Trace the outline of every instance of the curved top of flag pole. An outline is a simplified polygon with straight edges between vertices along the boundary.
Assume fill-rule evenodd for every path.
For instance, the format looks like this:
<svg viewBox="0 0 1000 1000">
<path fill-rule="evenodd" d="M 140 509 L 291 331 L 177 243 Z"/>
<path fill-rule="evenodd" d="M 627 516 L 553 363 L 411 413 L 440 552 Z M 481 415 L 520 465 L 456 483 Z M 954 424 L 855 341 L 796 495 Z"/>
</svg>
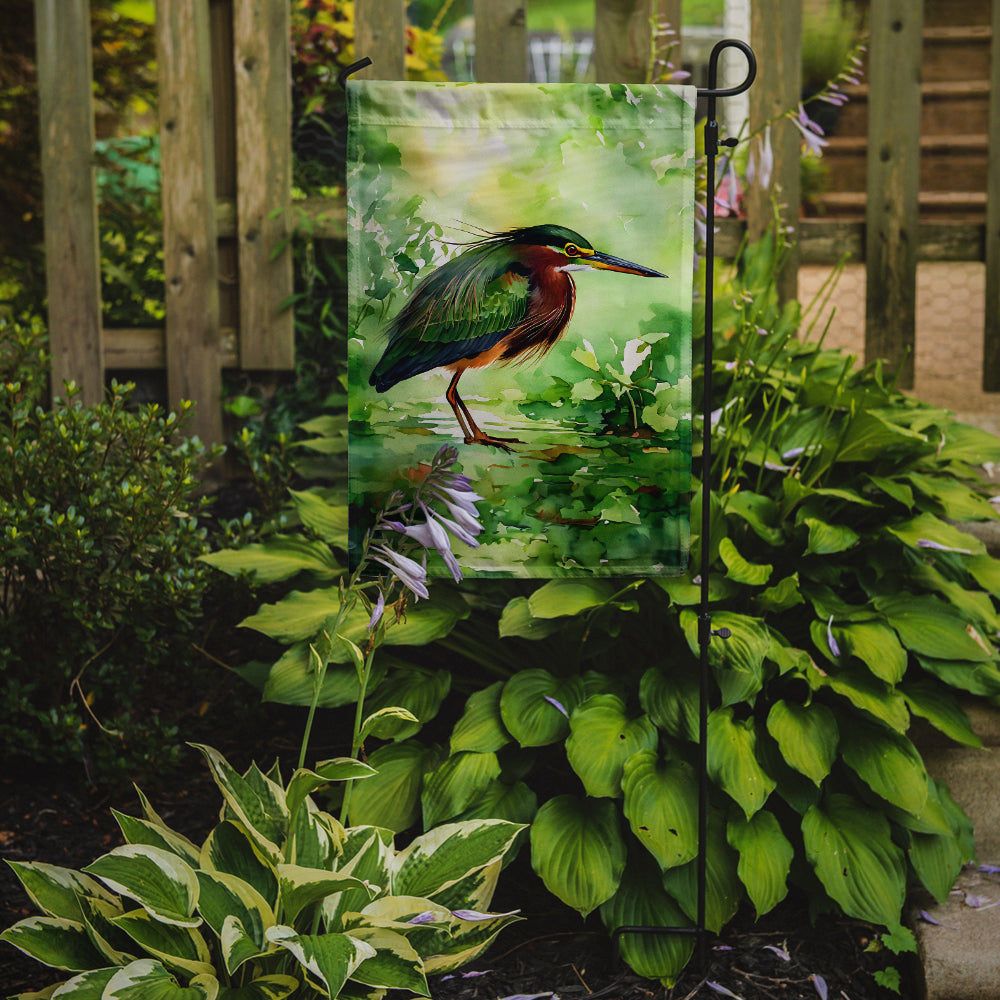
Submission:
<svg viewBox="0 0 1000 1000">
<path fill-rule="evenodd" d="M 711 101 L 719 97 L 726 97 L 738 95 L 749 89 L 756 77 L 757 67 L 755 54 L 749 44 L 739 39 L 723 39 L 714 45 L 709 59 L 708 88 L 698 88 L 697 93 L 699 97 L 707 97 Z M 748 66 L 747 75 L 743 82 L 734 87 L 724 88 L 717 88 L 718 62 L 721 53 L 727 48 L 736 48 L 743 52 L 747 60 Z"/>
</svg>

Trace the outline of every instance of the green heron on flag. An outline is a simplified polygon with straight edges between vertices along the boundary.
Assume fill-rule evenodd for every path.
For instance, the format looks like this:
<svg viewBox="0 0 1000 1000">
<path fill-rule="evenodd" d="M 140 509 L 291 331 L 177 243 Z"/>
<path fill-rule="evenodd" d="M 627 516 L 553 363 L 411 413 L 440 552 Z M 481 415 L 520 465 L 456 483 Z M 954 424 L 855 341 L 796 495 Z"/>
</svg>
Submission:
<svg viewBox="0 0 1000 1000">
<path fill-rule="evenodd" d="M 425 277 L 388 327 L 388 345 L 368 380 L 381 393 L 402 381 L 440 367 L 453 374 L 446 394 L 467 443 L 491 445 L 509 452 L 518 439 L 487 435 L 478 427 L 456 388 L 465 370 L 540 359 L 560 338 L 572 316 L 575 300 L 575 286 L 570 271 L 607 270 L 646 277 L 667 277 L 659 272 L 598 251 L 578 233 L 558 225 L 538 225 L 492 234 L 473 243 Z"/>
</svg>

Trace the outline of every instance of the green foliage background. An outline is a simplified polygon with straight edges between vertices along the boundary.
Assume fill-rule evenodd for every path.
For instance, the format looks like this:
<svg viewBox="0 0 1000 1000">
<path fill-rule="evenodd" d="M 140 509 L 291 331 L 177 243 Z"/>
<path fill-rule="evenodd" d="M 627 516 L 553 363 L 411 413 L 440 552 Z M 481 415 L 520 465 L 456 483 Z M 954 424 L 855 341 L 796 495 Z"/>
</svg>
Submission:
<svg viewBox="0 0 1000 1000">
<path fill-rule="evenodd" d="M 482 546 L 463 555 L 463 567 L 472 575 L 542 576 L 676 571 L 686 557 L 690 440 L 690 284 L 693 220 L 693 111 L 685 95 L 664 87 L 576 86 L 477 88 L 412 85 L 404 92 L 377 84 L 351 85 L 353 133 L 348 165 L 352 294 L 350 322 L 351 497 L 359 533 L 366 527 L 366 515 L 406 469 L 428 459 L 447 438 L 460 448 L 462 469 L 486 500 Z M 597 248 L 662 271 L 667 281 L 612 273 L 578 273 L 576 312 L 562 340 L 540 363 L 476 370 L 465 375 L 461 391 L 483 428 L 503 436 L 513 431 L 525 447 L 503 456 L 484 446 L 465 446 L 444 396 L 448 375 L 441 371 L 405 381 L 383 395 L 368 386 L 368 375 L 384 348 L 384 328 L 422 277 L 478 235 L 548 222 L 577 230 Z"/>
</svg>

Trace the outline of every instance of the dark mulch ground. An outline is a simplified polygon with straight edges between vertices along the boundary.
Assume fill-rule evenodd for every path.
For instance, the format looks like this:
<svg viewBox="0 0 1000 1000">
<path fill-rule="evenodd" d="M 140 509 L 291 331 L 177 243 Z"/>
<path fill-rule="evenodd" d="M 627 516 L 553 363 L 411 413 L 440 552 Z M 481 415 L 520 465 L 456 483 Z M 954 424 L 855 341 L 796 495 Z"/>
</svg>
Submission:
<svg viewBox="0 0 1000 1000">
<path fill-rule="evenodd" d="M 746 1000 L 786 1000 L 827 996 L 833 1000 L 884 1000 L 892 996 L 874 983 L 872 973 L 894 963 L 903 973 L 902 997 L 917 994 L 901 962 L 885 954 L 865 950 L 873 938 L 869 927 L 845 920 L 826 920 L 811 928 L 803 905 L 789 902 L 756 926 L 747 916 L 738 917 L 720 938 L 706 942 L 707 969 L 687 971 L 672 991 L 636 976 L 616 959 L 595 918 L 583 923 L 542 890 L 523 857 L 504 873 L 494 906 L 501 910 L 520 908 L 527 919 L 502 933 L 492 949 L 466 971 L 446 980 L 434 976 L 431 983 L 435 1000 L 494 1000 L 512 996 L 638 1000 L 685 1000 L 735 995 Z M 110 807 L 138 815 L 135 795 L 125 792 L 109 797 L 73 783 L 73 777 L 7 775 L 0 780 L 0 859 L 38 860 L 78 869 L 122 841 Z M 197 840 L 206 834 L 216 818 L 220 799 L 200 758 L 192 752 L 192 767 L 149 795 L 166 822 Z M 5 944 L 0 944 L 0 996 L 42 987 L 61 978 Z M 5 864 L 0 867 L 0 928 L 31 914 L 31 906 Z M 220 740 L 220 748 L 239 764 L 245 757 L 239 745 Z M 290 741 L 290 732 L 277 742 Z"/>
</svg>

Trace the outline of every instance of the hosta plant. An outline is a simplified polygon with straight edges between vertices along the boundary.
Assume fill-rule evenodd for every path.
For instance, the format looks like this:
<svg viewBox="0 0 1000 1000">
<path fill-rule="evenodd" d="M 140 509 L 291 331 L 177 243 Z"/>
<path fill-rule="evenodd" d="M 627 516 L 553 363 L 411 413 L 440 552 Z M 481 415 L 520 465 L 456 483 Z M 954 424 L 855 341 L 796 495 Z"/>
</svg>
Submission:
<svg viewBox="0 0 1000 1000">
<path fill-rule="evenodd" d="M 487 913 L 502 861 L 522 827 L 499 820 L 446 824 L 397 850 L 390 830 L 371 826 L 346 827 L 316 806 L 311 794 L 330 782 L 369 779 L 374 770 L 353 758 L 339 758 L 297 770 L 286 784 L 275 767 L 266 773 L 254 765 L 241 775 L 216 750 L 201 746 L 224 802 L 220 820 L 200 846 L 167 826 L 140 792 L 143 818 L 115 813 L 126 841 L 79 872 L 43 863 L 10 863 L 40 913 L 6 929 L 0 938 L 68 976 L 56 989 L 30 995 L 82 1000 L 278 1000 L 285 997 L 380 998 L 393 988 L 428 997 L 427 975 L 453 969 L 476 957 L 517 914 Z"/>
</svg>

